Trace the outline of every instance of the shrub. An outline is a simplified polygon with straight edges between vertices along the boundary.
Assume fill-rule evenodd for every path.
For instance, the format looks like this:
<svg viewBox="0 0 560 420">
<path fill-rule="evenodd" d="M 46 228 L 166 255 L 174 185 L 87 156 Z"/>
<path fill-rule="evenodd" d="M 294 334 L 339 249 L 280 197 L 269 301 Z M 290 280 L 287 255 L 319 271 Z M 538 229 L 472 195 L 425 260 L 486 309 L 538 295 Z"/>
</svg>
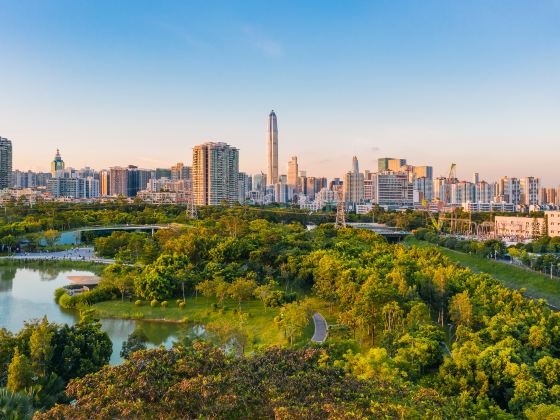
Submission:
<svg viewBox="0 0 560 420">
<path fill-rule="evenodd" d="M 166 308 L 167 308 L 168 304 L 168 301 L 162 301 L 161 303 L 161 307 Z"/>
<path fill-rule="evenodd" d="M 65 292 L 59 297 L 58 301 L 59 305 L 63 308 L 68 309 L 73 308 L 75 307 L 75 303 L 71 296 L 70 296 Z"/>
<path fill-rule="evenodd" d="M 185 307 L 185 302 L 181 301 L 178 305 L 179 309 L 184 309 Z"/>
<path fill-rule="evenodd" d="M 142 305 L 142 301 L 140 300 L 136 300 L 135 303 L 136 306 L 140 306 Z"/>
<path fill-rule="evenodd" d="M 152 307 L 154 307 L 158 306 L 159 303 L 157 299 L 153 299 L 150 303 L 151 308 Z"/>
<path fill-rule="evenodd" d="M 57 288 L 54 293 L 55 301 L 57 303 L 59 303 L 59 300 L 62 295 L 66 294 L 66 293 L 65 289 L 61 288 Z"/>
<path fill-rule="evenodd" d="M 290 303 L 296 301 L 297 299 L 297 293 L 293 292 L 289 292 L 291 293 L 285 293 L 284 296 L 284 300 L 286 303 Z"/>
<path fill-rule="evenodd" d="M 218 308 L 218 304 L 216 303 L 212 303 L 211 308 L 213 311 L 217 310 Z"/>
</svg>

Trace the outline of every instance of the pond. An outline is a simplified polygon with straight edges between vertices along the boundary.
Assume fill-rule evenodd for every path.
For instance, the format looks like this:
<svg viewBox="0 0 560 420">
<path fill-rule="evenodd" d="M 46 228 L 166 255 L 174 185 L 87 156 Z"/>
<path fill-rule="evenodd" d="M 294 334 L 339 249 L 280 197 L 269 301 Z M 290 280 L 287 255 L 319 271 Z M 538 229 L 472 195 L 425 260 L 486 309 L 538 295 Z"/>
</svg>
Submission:
<svg viewBox="0 0 560 420">
<path fill-rule="evenodd" d="M 0 328 L 5 328 L 13 332 L 19 331 L 24 325 L 25 321 L 41 318 L 47 315 L 48 321 L 60 324 L 73 324 L 79 320 L 76 311 L 66 310 L 59 307 L 54 300 L 54 290 L 68 284 L 67 276 L 93 275 L 94 273 L 85 271 L 62 269 L 50 267 L 32 268 L 2 266 L 0 270 Z M 183 325 L 159 323 L 132 320 L 104 319 L 101 322 L 103 330 L 107 332 L 113 343 L 113 352 L 109 363 L 116 364 L 121 362 L 120 352 L 122 344 L 137 325 L 144 331 L 149 340 L 148 347 L 155 347 L 161 345 L 168 347 L 182 335 L 192 332 L 192 328 Z"/>
</svg>

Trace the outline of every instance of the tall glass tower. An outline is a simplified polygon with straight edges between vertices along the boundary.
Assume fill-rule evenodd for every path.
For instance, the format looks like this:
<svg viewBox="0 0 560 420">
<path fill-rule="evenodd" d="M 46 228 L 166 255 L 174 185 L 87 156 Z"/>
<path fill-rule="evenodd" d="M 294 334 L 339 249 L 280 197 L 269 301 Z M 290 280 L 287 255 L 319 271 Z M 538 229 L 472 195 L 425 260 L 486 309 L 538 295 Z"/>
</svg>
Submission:
<svg viewBox="0 0 560 420">
<path fill-rule="evenodd" d="M 278 180 L 278 135 L 277 118 L 275 112 L 272 110 L 268 117 L 267 138 L 267 183 L 271 185 L 275 184 Z"/>
<path fill-rule="evenodd" d="M 59 150 L 60 149 L 57 149 L 55 157 L 51 164 L 51 173 L 53 178 L 63 177 L 64 175 L 65 164 L 61 157 Z"/>
</svg>

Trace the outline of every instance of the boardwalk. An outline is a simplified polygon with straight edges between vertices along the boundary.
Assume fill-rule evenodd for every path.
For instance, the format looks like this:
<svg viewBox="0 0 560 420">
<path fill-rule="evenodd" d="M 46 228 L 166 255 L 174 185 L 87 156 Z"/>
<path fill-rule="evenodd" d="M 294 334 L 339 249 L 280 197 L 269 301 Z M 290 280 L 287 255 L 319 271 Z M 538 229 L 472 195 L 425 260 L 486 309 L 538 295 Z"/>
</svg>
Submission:
<svg viewBox="0 0 560 420">
<path fill-rule="evenodd" d="M 327 323 L 325 319 L 322 315 L 317 312 L 313 313 L 313 318 L 315 329 L 314 334 L 311 340 L 313 342 L 321 344 L 326 340 L 327 336 Z"/>
</svg>

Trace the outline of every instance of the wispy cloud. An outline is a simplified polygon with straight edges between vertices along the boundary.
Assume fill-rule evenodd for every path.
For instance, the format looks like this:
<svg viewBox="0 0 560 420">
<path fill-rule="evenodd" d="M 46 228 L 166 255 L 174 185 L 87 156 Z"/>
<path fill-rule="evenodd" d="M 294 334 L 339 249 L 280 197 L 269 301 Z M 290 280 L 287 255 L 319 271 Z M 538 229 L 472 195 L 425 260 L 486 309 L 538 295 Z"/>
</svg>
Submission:
<svg viewBox="0 0 560 420">
<path fill-rule="evenodd" d="M 153 22 L 154 25 L 163 31 L 173 36 L 186 44 L 191 47 L 198 49 L 209 49 L 213 48 L 213 45 L 206 41 L 194 36 L 183 26 L 176 24 L 164 21 L 159 20 Z"/>
<path fill-rule="evenodd" d="M 271 58 L 278 58 L 284 56 L 284 50 L 283 45 L 279 42 L 268 37 L 260 30 L 250 25 L 242 25 L 242 31 L 248 42 L 251 46 L 260 52 L 265 56 Z"/>
</svg>

